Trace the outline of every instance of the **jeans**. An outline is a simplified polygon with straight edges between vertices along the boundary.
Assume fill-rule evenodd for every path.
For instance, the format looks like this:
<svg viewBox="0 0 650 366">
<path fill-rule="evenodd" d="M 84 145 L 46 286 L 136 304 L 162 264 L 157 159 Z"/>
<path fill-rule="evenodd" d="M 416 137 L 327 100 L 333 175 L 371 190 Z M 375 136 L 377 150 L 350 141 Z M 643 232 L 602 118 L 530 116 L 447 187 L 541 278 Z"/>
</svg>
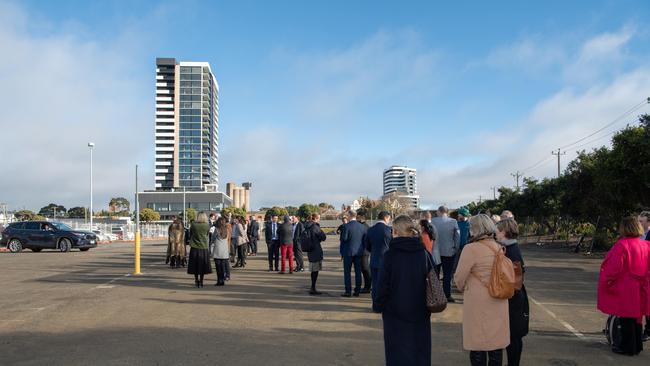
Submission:
<svg viewBox="0 0 650 366">
<path fill-rule="evenodd" d="M 256 254 L 257 252 L 257 240 L 259 239 L 251 237 L 250 239 L 249 237 L 249 245 L 251 253 Z"/>
<path fill-rule="evenodd" d="M 355 277 L 355 284 L 354 293 L 359 293 L 362 283 L 362 275 L 361 271 L 362 263 L 362 256 L 343 256 L 344 264 L 344 275 L 345 293 L 351 293 L 351 272 L 352 266 L 354 263 Z"/>
<path fill-rule="evenodd" d="M 493 366 L 501 366 L 502 364 L 503 350 L 495 350 L 493 351 L 470 351 L 470 361 L 472 366 L 486 366 L 484 365 Z"/>
<path fill-rule="evenodd" d="M 451 283 L 453 275 L 453 269 L 455 261 L 455 257 L 453 256 L 449 257 L 441 256 L 443 275 L 443 290 L 447 298 L 451 297 Z"/>
<path fill-rule="evenodd" d="M 276 240 L 272 240 L 271 242 L 267 243 L 268 254 L 269 270 L 277 270 L 279 266 L 279 250 L 280 252 L 279 242 Z"/>
<path fill-rule="evenodd" d="M 282 256 L 281 272 L 284 273 L 285 271 L 285 262 L 288 258 L 289 268 L 289 272 L 292 273 L 293 271 L 293 263 L 294 259 L 293 254 L 293 244 L 282 244 L 280 248 L 281 248 L 281 258 Z"/>
<path fill-rule="evenodd" d="M 245 265 L 246 263 L 246 245 L 239 245 L 237 248 L 237 263 L 241 266 Z"/>
<path fill-rule="evenodd" d="M 375 303 L 377 299 L 380 280 L 380 278 L 381 268 L 371 268 L 371 276 L 373 280 L 374 284 L 372 287 L 371 295 L 373 303 Z"/>
<path fill-rule="evenodd" d="M 218 259 L 214 258 L 217 275 L 217 283 L 219 284 L 223 284 L 225 283 L 226 271 L 226 265 L 228 264 L 228 260 L 226 259 Z"/>
</svg>

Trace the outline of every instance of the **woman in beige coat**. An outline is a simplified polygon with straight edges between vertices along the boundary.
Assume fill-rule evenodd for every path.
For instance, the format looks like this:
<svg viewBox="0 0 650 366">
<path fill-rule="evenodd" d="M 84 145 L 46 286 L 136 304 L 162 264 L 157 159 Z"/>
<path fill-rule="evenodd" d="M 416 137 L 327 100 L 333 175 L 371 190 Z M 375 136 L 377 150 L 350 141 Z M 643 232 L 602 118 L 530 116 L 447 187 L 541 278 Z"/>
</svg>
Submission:
<svg viewBox="0 0 650 366">
<path fill-rule="evenodd" d="M 493 250 L 502 248 L 494 239 L 496 228 L 494 223 L 490 217 L 484 214 L 480 214 L 470 219 L 470 234 L 473 241 L 465 246 L 459 260 L 454 279 L 457 286 L 464 293 L 463 314 L 463 348 L 470 351 L 471 365 L 487 365 L 488 359 L 490 366 L 502 364 L 502 350 L 509 345 L 510 334 L 509 329 L 509 315 L 508 300 L 492 298 L 483 282 L 488 284 L 495 256 Z"/>
</svg>

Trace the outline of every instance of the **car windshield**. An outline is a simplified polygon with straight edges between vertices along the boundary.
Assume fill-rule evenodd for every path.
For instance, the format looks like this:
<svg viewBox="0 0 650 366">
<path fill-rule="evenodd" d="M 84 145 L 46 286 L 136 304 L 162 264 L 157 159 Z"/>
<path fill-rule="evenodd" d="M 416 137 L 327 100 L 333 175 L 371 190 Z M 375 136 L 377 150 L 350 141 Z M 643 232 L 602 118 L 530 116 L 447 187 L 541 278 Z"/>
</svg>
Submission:
<svg viewBox="0 0 650 366">
<path fill-rule="evenodd" d="M 52 225 L 56 227 L 58 230 L 67 231 L 72 231 L 72 228 L 62 223 L 52 223 Z"/>
</svg>

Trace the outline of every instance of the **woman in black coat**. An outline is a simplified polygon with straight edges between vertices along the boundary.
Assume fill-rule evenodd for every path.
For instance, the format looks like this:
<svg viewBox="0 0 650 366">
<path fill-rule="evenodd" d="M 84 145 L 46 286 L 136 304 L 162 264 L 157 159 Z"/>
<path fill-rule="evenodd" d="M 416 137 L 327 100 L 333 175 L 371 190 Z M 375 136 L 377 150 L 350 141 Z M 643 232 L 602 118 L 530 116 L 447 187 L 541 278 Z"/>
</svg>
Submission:
<svg viewBox="0 0 650 366">
<path fill-rule="evenodd" d="M 506 349 L 507 351 L 508 366 L 519 366 L 523 347 L 523 337 L 528 334 L 529 326 L 529 303 L 525 287 L 523 284 L 523 274 L 525 271 L 523 258 L 517 242 L 518 232 L 518 225 L 514 219 L 507 219 L 497 222 L 496 240 L 506 247 L 506 255 L 513 263 L 515 267 L 516 282 L 515 285 L 516 290 L 513 296 L 509 301 L 510 344 Z"/>
<path fill-rule="evenodd" d="M 431 333 L 430 314 L 426 306 L 425 291 L 425 279 L 430 268 L 428 254 L 420 240 L 419 231 L 413 221 L 407 216 L 400 216 L 393 221 L 393 238 L 390 243 L 388 251 L 384 255 L 384 262 L 381 271 L 379 288 L 377 298 L 373 310 L 382 313 L 383 321 L 386 365 L 407 365 L 411 366 L 424 365 L 431 366 Z"/>
</svg>

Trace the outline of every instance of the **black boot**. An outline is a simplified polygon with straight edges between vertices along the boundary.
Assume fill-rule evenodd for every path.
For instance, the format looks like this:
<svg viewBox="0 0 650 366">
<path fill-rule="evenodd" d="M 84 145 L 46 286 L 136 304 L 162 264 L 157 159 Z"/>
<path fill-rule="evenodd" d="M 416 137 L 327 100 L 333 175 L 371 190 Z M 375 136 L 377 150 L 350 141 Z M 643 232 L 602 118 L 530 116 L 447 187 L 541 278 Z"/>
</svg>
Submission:
<svg viewBox="0 0 650 366">
<path fill-rule="evenodd" d="M 176 266 L 176 258 L 177 257 L 174 256 L 170 257 L 169 262 L 171 268 L 175 268 Z"/>
</svg>

